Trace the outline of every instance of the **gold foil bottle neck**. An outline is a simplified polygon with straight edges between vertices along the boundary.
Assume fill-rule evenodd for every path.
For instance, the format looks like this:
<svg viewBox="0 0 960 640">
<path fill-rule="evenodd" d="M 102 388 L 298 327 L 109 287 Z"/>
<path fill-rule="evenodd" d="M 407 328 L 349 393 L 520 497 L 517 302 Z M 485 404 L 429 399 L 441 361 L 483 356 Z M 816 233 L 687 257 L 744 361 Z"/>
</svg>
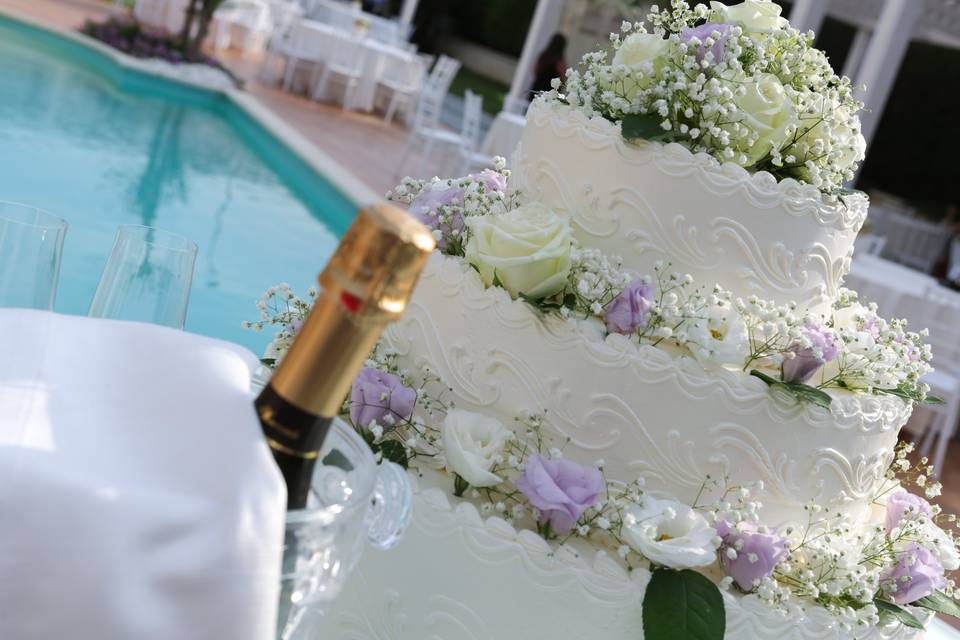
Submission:
<svg viewBox="0 0 960 640">
<path fill-rule="evenodd" d="M 388 322 L 400 316 L 410 299 L 421 271 L 435 246 L 433 236 L 427 228 L 406 212 L 385 203 L 361 209 L 319 278 L 321 292 L 294 343 L 269 383 L 277 393 L 288 401 L 313 415 L 331 417 L 337 415 L 354 379 Z"/>
<path fill-rule="evenodd" d="M 435 241 L 430 231 L 405 211 L 387 204 L 376 204 L 361 209 L 318 279 L 323 290 L 345 292 L 344 303 L 358 305 L 354 311 L 358 318 L 383 315 L 394 318 L 401 314 L 412 293 L 424 264 L 435 247 Z"/>
</svg>

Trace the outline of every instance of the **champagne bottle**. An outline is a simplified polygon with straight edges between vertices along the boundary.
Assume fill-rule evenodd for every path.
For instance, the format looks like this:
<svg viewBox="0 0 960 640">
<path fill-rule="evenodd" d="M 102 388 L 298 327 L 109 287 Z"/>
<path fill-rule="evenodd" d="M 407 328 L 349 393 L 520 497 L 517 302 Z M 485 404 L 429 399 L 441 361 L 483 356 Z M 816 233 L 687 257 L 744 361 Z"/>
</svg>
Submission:
<svg viewBox="0 0 960 640">
<path fill-rule="evenodd" d="M 356 375 L 388 322 L 401 315 L 435 243 L 429 230 L 404 211 L 385 203 L 362 208 L 318 279 L 321 289 L 314 306 L 293 344 L 269 382 L 254 402 L 265 436 L 286 483 L 288 494 L 288 510 L 306 508 L 314 466 L 333 417 L 337 415 Z"/>
</svg>

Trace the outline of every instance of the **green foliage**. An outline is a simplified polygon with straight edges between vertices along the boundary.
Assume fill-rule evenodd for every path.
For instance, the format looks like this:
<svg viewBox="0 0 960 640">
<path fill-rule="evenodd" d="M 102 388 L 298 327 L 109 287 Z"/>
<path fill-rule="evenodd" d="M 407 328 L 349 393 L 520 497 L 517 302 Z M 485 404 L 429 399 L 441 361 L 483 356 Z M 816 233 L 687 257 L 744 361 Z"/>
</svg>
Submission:
<svg viewBox="0 0 960 640">
<path fill-rule="evenodd" d="M 332 449 L 321 461 L 323 465 L 336 467 L 348 472 L 353 470 L 353 466 L 345 455 L 339 449 Z"/>
<path fill-rule="evenodd" d="M 481 2 L 462 2 L 450 3 L 450 12 L 456 22 L 456 30 L 458 34 L 474 42 L 516 57 L 520 55 L 536 5 L 536 0 L 485 0 Z"/>
<path fill-rule="evenodd" d="M 451 95 L 464 96 L 467 89 L 481 96 L 483 100 L 483 108 L 485 112 L 494 115 L 500 112 L 503 108 L 504 100 L 509 91 L 509 87 L 495 80 L 488 78 L 466 68 L 461 68 L 451 84 L 450 91 Z"/>
<path fill-rule="evenodd" d="M 651 140 L 664 140 L 670 137 L 670 132 L 665 130 L 660 126 L 663 119 L 654 114 L 627 114 L 622 118 L 621 131 L 622 137 L 628 140 L 640 139 Z"/>
<path fill-rule="evenodd" d="M 896 621 L 908 627 L 918 629 L 924 629 L 923 624 L 911 613 L 901 606 L 894 603 L 878 599 L 874 599 L 874 603 L 877 608 L 881 624 L 887 624 Z"/>
<path fill-rule="evenodd" d="M 679 571 L 661 568 L 654 570 L 645 593 L 643 604 L 643 635 L 646 640 L 723 640 L 726 623 L 723 599 L 718 587 L 703 575 L 691 570 Z"/>
<path fill-rule="evenodd" d="M 786 383 L 754 369 L 750 374 L 761 379 L 773 388 L 778 388 L 783 390 L 794 396 L 797 400 L 808 402 L 824 408 L 829 408 L 831 404 L 832 400 L 831 396 L 820 389 L 805 384 L 797 383 Z"/>
<path fill-rule="evenodd" d="M 941 592 L 935 592 L 928 596 L 921 599 L 911 604 L 920 607 L 925 608 L 938 613 L 949 615 L 953 617 L 960 618 L 960 603 Z"/>
</svg>

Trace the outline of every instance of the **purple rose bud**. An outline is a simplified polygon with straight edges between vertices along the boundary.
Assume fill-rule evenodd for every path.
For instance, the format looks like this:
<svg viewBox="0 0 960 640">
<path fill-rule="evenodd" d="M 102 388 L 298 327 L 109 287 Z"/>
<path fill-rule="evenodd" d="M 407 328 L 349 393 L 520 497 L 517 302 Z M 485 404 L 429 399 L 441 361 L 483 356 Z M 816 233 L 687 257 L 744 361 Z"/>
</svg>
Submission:
<svg viewBox="0 0 960 640">
<path fill-rule="evenodd" d="M 584 466 L 565 459 L 548 460 L 538 454 L 533 454 L 526 461 L 523 475 L 517 481 L 517 487 L 528 499 L 531 505 L 540 511 L 542 521 L 549 521 L 551 527 L 554 532 L 561 535 L 569 533 L 585 510 L 595 505 L 605 485 L 601 472 L 597 468 Z"/>
<path fill-rule="evenodd" d="M 808 380 L 825 364 L 836 358 L 840 350 L 837 338 L 833 332 L 817 324 L 805 325 L 801 330 L 805 338 L 809 340 L 811 346 L 807 347 L 799 345 L 795 345 L 788 350 L 793 356 L 786 355 L 782 367 L 782 373 L 783 381 L 789 383 L 804 383 Z"/>
<path fill-rule="evenodd" d="M 654 285 L 638 278 L 633 281 L 608 304 L 605 309 L 605 319 L 608 332 L 628 335 L 646 327 L 649 321 L 649 311 L 652 305 L 655 289 Z"/>
<path fill-rule="evenodd" d="M 885 526 L 888 534 L 904 520 L 915 520 L 921 517 L 932 518 L 932 509 L 930 503 L 923 498 L 900 488 L 889 495 L 886 505 L 886 513 Z"/>
<path fill-rule="evenodd" d="M 718 535 L 723 540 L 719 551 L 721 564 L 727 576 L 731 577 L 740 589 L 748 592 L 756 589 L 756 582 L 772 574 L 776 566 L 787 557 L 786 541 L 781 537 L 772 533 L 762 533 L 755 523 L 744 522 L 734 526 L 722 519 L 715 526 Z"/>
<path fill-rule="evenodd" d="M 882 592 L 896 603 L 902 605 L 912 603 L 946 587 L 947 583 L 943 567 L 930 551 L 914 543 L 900 555 L 896 564 L 882 573 L 880 581 Z"/>
<path fill-rule="evenodd" d="M 464 205 L 464 192 L 459 186 L 440 189 L 426 189 L 416 196 L 409 206 L 409 211 L 421 222 L 432 229 L 439 230 L 442 235 L 436 245 L 443 251 L 450 246 L 454 232 L 458 234 L 463 231 L 464 223 L 462 210 Z M 445 216 L 441 217 L 439 207 L 447 207 L 456 208 L 456 211 L 447 211 Z"/>
<path fill-rule="evenodd" d="M 469 178 L 479 181 L 483 184 L 487 191 L 493 191 L 505 193 L 507 188 L 507 178 L 502 174 L 490 169 L 484 169 L 480 174 L 471 174 Z"/>
<path fill-rule="evenodd" d="M 389 426 L 394 422 L 403 421 L 410 417 L 417 399 L 417 394 L 414 389 L 404 386 L 398 376 L 370 368 L 363 368 L 352 384 L 350 416 L 354 425 L 366 428 L 375 421 L 382 426 Z"/>
<path fill-rule="evenodd" d="M 700 26 L 685 28 L 681 33 L 682 40 L 689 41 L 694 38 L 698 39 L 701 43 L 696 49 L 696 57 L 699 62 L 704 60 L 708 51 L 712 54 L 712 63 L 718 63 L 723 61 L 726 45 L 729 38 L 729 32 L 732 25 L 728 23 L 706 23 Z M 706 39 L 711 37 L 714 32 L 718 32 L 718 37 L 714 39 L 714 43 L 708 48 L 705 44 Z"/>
</svg>

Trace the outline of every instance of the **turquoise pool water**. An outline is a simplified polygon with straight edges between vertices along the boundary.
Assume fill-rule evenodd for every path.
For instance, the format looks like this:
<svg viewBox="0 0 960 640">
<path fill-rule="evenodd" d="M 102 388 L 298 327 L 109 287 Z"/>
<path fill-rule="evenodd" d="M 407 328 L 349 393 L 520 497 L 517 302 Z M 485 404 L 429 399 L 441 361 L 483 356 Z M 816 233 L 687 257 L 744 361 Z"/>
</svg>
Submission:
<svg viewBox="0 0 960 640">
<path fill-rule="evenodd" d="M 220 95 L 122 69 L 108 58 L 64 38 L 0 16 L 0 199 L 33 204 L 69 220 L 56 307 L 57 311 L 85 315 L 119 223 L 156 226 L 194 239 L 199 248 L 186 330 L 239 342 L 260 353 L 268 337 L 240 329 L 241 320 L 256 318 L 255 300 L 270 285 L 287 281 L 301 291 L 311 284 L 354 214 L 354 205 L 242 111 Z"/>
</svg>

